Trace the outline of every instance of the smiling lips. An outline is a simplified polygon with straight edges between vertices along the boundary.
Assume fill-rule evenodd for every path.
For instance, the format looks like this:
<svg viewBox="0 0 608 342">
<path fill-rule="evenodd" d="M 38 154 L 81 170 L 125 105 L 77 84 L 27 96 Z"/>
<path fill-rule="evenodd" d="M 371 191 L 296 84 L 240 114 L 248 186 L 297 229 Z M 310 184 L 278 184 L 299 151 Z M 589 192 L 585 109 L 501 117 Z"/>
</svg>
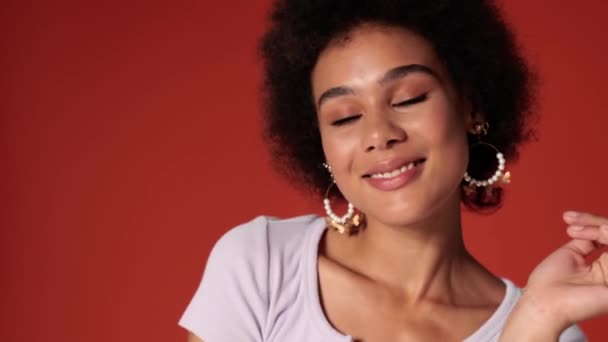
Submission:
<svg viewBox="0 0 608 342">
<path fill-rule="evenodd" d="M 384 191 L 390 191 L 398 189 L 410 183 L 419 172 L 420 166 L 427 160 L 423 158 L 418 159 L 400 160 L 392 160 L 380 166 L 363 176 L 366 181 L 375 188 Z"/>
</svg>

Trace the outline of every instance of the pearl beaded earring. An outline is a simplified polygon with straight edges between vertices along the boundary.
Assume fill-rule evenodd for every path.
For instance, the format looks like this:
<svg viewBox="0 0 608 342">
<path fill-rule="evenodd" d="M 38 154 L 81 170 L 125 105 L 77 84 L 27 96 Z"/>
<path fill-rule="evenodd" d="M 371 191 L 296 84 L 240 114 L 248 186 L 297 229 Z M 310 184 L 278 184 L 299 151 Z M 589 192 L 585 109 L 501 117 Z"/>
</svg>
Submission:
<svg viewBox="0 0 608 342">
<path fill-rule="evenodd" d="M 329 227 L 331 227 L 341 234 L 352 234 L 356 232 L 363 223 L 364 216 L 360 213 L 355 214 L 355 210 L 352 203 L 348 202 L 346 215 L 339 216 L 333 212 L 329 198 L 330 189 L 335 185 L 335 181 L 331 167 L 327 164 L 323 162 L 323 166 L 327 169 L 330 174 L 331 180 L 332 181 L 325 193 L 323 201 L 324 208 L 327 215 L 326 221 Z"/>
<path fill-rule="evenodd" d="M 475 143 L 471 146 L 471 149 L 478 146 L 484 146 L 489 147 L 495 151 L 498 164 L 496 170 L 492 176 L 484 180 L 479 180 L 474 178 L 469 175 L 468 170 L 464 175 L 464 179 L 468 184 L 468 190 L 473 191 L 477 187 L 491 187 L 495 183 L 499 181 L 506 183 L 510 183 L 510 172 L 504 172 L 506 160 L 505 160 L 504 156 L 494 145 L 481 141 L 481 136 L 486 135 L 489 127 L 488 121 L 482 124 L 478 124 L 474 127 L 479 141 Z"/>
</svg>

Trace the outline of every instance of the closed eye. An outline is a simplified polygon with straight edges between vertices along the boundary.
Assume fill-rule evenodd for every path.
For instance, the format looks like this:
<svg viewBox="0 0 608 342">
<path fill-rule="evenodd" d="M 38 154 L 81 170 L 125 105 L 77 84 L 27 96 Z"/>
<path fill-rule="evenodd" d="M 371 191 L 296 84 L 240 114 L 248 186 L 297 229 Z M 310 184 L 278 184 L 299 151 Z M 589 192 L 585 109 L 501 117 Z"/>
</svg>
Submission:
<svg viewBox="0 0 608 342">
<path fill-rule="evenodd" d="M 398 103 L 392 104 L 393 107 L 403 107 L 413 105 L 422 102 L 426 100 L 428 96 L 428 93 L 425 93 L 417 97 L 403 101 Z"/>
<path fill-rule="evenodd" d="M 358 115 L 354 115 L 350 116 L 337 120 L 333 122 L 332 123 L 333 126 L 341 126 L 347 124 L 356 120 L 362 116 L 359 113 Z"/>
</svg>

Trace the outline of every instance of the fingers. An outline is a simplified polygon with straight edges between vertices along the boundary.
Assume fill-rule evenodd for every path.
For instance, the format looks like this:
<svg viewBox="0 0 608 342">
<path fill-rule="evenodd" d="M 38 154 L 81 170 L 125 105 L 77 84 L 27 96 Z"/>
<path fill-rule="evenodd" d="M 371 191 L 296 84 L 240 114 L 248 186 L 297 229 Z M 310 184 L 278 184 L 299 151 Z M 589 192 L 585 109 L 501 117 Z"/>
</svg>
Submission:
<svg viewBox="0 0 608 342">
<path fill-rule="evenodd" d="M 601 226 L 603 225 L 608 226 L 608 218 L 583 212 L 568 211 L 563 214 L 563 218 L 566 223 L 570 225 L 583 226 Z"/>
<path fill-rule="evenodd" d="M 592 268 L 594 267 L 598 269 L 599 271 L 600 272 L 596 271 L 595 272 L 599 278 L 601 278 L 604 284 L 607 288 L 608 290 L 608 252 L 604 252 L 598 259 L 593 262 Z"/>
<path fill-rule="evenodd" d="M 581 239 L 575 238 L 564 245 L 562 248 L 566 248 L 572 250 L 579 255 L 582 255 L 583 257 L 587 256 L 599 247 L 594 240 L 588 239 Z"/>
<path fill-rule="evenodd" d="M 580 253 L 586 255 L 590 253 L 601 245 L 608 246 L 608 218 L 583 212 L 568 211 L 563 214 L 564 221 L 569 224 L 567 231 L 568 235 L 575 240 L 568 244 Z"/>
<path fill-rule="evenodd" d="M 591 242 L 595 242 L 604 245 L 608 245 L 608 225 L 596 226 L 584 226 L 572 225 L 567 228 L 568 235 L 574 239 L 583 240 Z"/>
</svg>

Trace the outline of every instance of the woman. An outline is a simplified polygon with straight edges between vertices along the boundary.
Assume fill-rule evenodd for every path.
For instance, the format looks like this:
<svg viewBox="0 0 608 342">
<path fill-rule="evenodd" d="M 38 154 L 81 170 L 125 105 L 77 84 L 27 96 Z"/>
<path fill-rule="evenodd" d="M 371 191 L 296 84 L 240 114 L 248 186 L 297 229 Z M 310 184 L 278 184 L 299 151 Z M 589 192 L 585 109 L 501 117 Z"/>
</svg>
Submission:
<svg viewBox="0 0 608 342">
<path fill-rule="evenodd" d="M 461 204 L 477 212 L 497 209 L 501 203 L 501 185 L 509 181 L 504 160 L 516 158 L 518 145 L 530 139 L 531 76 L 494 4 L 485 0 L 385 1 L 278 0 L 273 10 L 271 26 L 263 41 L 268 132 L 270 145 L 284 174 L 323 195 L 327 218 L 305 216 L 284 220 L 260 217 L 230 231 L 219 240 L 210 256 L 201 285 L 179 323 L 191 332 L 190 341 L 556 341 L 585 341 L 575 322 L 608 312 L 608 256 L 604 254 L 588 266 L 583 258 L 608 242 L 608 219 L 584 213 L 564 213 L 572 241 L 552 254 L 534 270 L 523 293 L 510 282 L 491 273 L 466 251 L 461 234 Z M 348 203 L 344 217 L 333 209 L 339 198 Z"/>
</svg>

